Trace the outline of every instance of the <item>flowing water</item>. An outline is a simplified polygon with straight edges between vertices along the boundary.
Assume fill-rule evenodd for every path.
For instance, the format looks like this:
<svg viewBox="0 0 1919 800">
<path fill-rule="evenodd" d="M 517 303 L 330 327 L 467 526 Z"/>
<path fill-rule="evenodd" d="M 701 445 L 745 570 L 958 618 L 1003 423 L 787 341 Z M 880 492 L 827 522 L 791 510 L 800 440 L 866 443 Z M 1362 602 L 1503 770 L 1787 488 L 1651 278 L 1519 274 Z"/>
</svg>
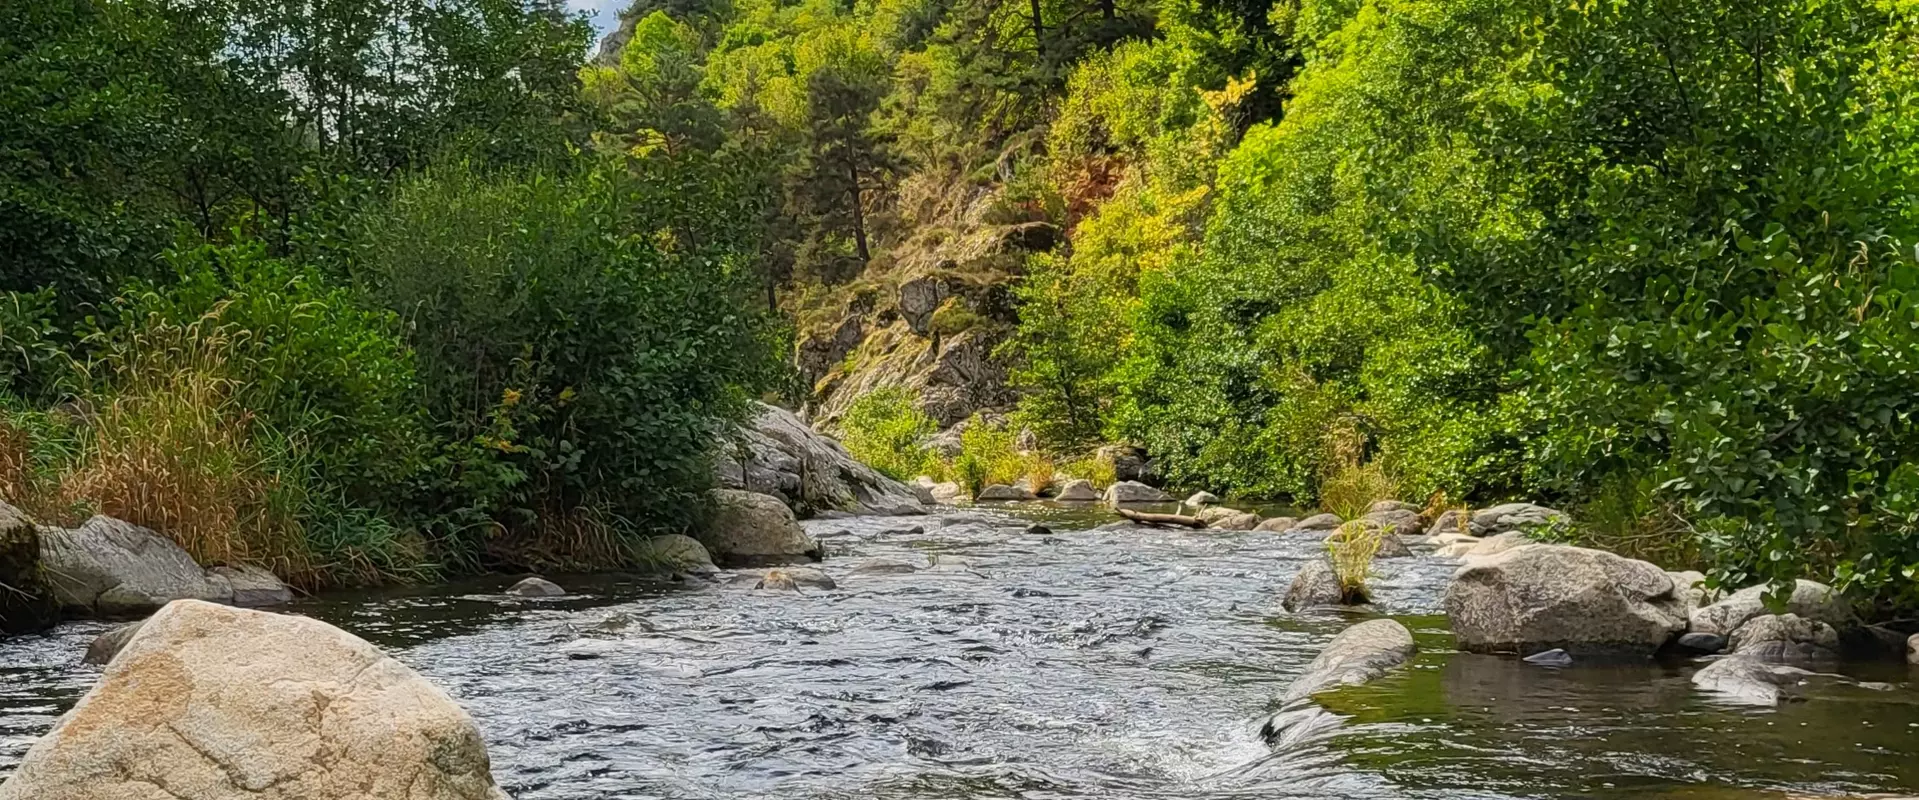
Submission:
<svg viewBox="0 0 1919 800">
<path fill-rule="evenodd" d="M 1330 637 L 1362 616 L 1338 612 L 1287 615 L 1276 604 L 1291 576 L 1321 545 L 1283 534 L 1093 529 L 1090 516 L 1035 508 L 1020 514 L 950 509 L 941 517 L 810 521 L 841 589 L 792 595 L 752 592 L 750 574 L 709 582 L 598 578 L 563 580 L 574 596 L 528 601 L 498 595 L 505 581 L 315 599 L 294 608 L 364 636 L 443 686 L 475 716 L 487 737 L 500 784 L 519 800 L 626 798 L 1276 798 L 1761 797 L 1919 791 L 1919 699 L 1902 664 L 1866 669 L 1892 691 L 1842 690 L 1772 710 L 1720 705 L 1691 689 L 1687 664 L 1544 669 L 1507 659 L 1453 653 L 1439 605 L 1453 563 L 1425 557 L 1378 562 L 1378 611 L 1409 624 L 1423 647 L 1415 664 L 1373 684 L 1324 694 L 1318 700 L 1346 721 L 1325 735 L 1275 750 L 1257 736 L 1277 697 Z M 77 661 L 101 623 L 72 623 L 50 634 L 0 642 L 0 771 L 5 771 L 99 675 Z M 864 574 L 853 568 L 873 556 L 915 560 L 932 568 L 909 574 Z M 1024 532 L 1034 518 L 1056 532 Z"/>
</svg>

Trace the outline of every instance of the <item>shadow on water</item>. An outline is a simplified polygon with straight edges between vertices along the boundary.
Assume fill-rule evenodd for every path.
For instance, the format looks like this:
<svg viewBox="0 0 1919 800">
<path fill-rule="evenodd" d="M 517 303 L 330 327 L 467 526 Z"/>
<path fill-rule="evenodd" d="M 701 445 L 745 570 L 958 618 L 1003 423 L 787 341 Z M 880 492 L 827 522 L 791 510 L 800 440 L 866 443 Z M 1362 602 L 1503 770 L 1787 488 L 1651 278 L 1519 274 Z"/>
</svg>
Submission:
<svg viewBox="0 0 1919 800">
<path fill-rule="evenodd" d="M 1308 712 L 1328 723 L 1275 752 L 1257 736 L 1276 699 L 1333 635 L 1364 613 L 1284 614 L 1276 602 L 1296 569 L 1322 553 L 1320 542 L 1276 534 L 1149 530 L 1086 531 L 1110 518 L 1096 510 L 1029 505 L 1016 509 L 952 509 L 928 518 L 811 520 L 841 590 L 794 595 L 752 592 L 752 574 L 684 583 L 622 577 L 560 578 L 572 597 L 522 601 L 498 594 L 510 579 L 320 598 L 294 608 L 365 636 L 447 688 L 481 723 L 502 785 L 519 800 L 626 798 L 1259 798 L 1760 797 L 1763 791 L 1897 791 L 1919 786 L 1919 710 L 1910 691 L 1827 695 L 1773 711 L 1716 707 L 1690 691 L 1687 665 L 1546 669 L 1506 659 L 1455 654 L 1438 604 L 1453 564 L 1425 557 L 1378 562 L 1375 609 L 1413 627 L 1424 651 L 1412 666 L 1374 684 L 1325 693 Z M 81 623 L 0 644 L 0 769 L 11 764 L 99 675 L 77 659 L 101 624 Z M 866 574 L 856 566 L 878 556 L 925 566 L 912 574 Z M 1878 680 L 1907 681 L 1903 668 Z"/>
</svg>

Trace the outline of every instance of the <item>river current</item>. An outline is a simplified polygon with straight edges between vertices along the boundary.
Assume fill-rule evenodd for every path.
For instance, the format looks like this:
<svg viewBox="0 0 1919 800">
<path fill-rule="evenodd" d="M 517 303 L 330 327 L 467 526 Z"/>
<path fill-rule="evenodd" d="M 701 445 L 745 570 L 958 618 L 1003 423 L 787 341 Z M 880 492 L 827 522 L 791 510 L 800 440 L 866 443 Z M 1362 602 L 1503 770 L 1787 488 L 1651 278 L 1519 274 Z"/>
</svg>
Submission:
<svg viewBox="0 0 1919 800">
<path fill-rule="evenodd" d="M 1316 540 L 1262 532 L 1096 530 L 1097 516 L 1037 507 L 1016 512 L 954 509 L 923 518 L 849 518 L 805 523 L 825 543 L 838 591 L 753 592 L 754 573 L 726 573 L 719 581 L 553 576 L 573 594 L 545 601 L 502 596 L 509 579 L 304 600 L 292 608 L 364 636 L 447 689 L 481 724 L 500 784 L 518 800 L 629 798 L 1328 798 L 1749 798 L 1919 791 L 1919 697 L 1903 664 L 1848 667 L 1856 676 L 1895 684 L 1892 692 L 1844 688 L 1774 709 L 1722 705 L 1692 689 L 1689 663 L 1555 669 L 1454 652 L 1439 604 L 1455 562 L 1425 556 L 1377 562 L 1373 611 L 1284 613 L 1278 602 L 1296 569 L 1323 551 Z M 1320 702 L 1346 720 L 1330 733 L 1274 751 L 1257 736 L 1277 697 L 1336 632 L 1370 613 L 1390 615 L 1411 627 L 1423 648 L 1416 662 L 1375 683 L 1321 695 Z M 0 773 L 7 769 L 100 675 L 78 661 L 102 623 L 69 623 L 48 634 L 0 642 Z M 906 560 L 929 568 L 907 575 L 855 571 L 870 558 Z M 1052 531 L 1025 531 L 1037 519 Z"/>
</svg>

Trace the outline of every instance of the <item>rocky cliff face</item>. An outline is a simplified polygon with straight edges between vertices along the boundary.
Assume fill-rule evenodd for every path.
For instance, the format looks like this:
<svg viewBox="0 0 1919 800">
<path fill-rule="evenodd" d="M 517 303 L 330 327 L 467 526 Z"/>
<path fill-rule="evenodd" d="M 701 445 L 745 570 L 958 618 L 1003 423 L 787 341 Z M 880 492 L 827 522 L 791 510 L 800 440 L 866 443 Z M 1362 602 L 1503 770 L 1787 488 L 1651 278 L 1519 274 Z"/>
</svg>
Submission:
<svg viewBox="0 0 1919 800">
<path fill-rule="evenodd" d="M 802 518 L 829 511 L 900 515 L 925 513 L 928 501 L 913 489 L 880 473 L 854 459 L 837 441 L 817 432 L 791 412 L 761 403 L 755 421 L 739 432 L 718 463 L 720 484 L 725 488 L 769 495 L 781 500 Z"/>
</svg>

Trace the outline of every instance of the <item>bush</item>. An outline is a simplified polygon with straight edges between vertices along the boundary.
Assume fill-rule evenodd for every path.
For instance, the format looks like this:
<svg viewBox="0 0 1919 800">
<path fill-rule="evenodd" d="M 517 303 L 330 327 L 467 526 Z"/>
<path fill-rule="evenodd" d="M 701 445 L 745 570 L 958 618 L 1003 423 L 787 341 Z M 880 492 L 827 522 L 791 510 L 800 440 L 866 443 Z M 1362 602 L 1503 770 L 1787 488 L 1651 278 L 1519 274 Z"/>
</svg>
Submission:
<svg viewBox="0 0 1919 800">
<path fill-rule="evenodd" d="M 1343 467 L 1322 482 L 1318 493 L 1322 508 L 1346 520 L 1352 520 L 1363 516 L 1375 501 L 1396 499 L 1399 489 L 1398 483 L 1377 463 Z"/>
<path fill-rule="evenodd" d="M 994 424 L 977 414 L 966 423 L 961 435 L 961 452 L 952 459 L 948 472 L 970 495 L 976 495 L 987 485 L 1015 483 L 1027 472 L 1028 460 L 1016 447 L 1016 435 L 1002 424 Z"/>
<path fill-rule="evenodd" d="M 860 397 L 850 406 L 841 421 L 842 442 L 853 456 L 884 474 L 897 480 L 907 480 L 931 470 L 932 457 L 925 445 L 926 439 L 937 432 L 937 423 L 917 407 L 910 392 L 893 387 L 876 390 Z"/>
<path fill-rule="evenodd" d="M 611 553 L 604 540 L 687 529 L 712 479 L 710 457 L 717 430 L 745 419 L 749 394 L 772 379 L 777 367 L 771 326 L 751 309 L 752 275 L 742 267 L 738 249 L 750 243 L 729 230 L 746 211 L 725 205 L 723 164 L 651 162 L 637 175 L 615 165 L 588 165 L 572 172 L 483 177 L 458 169 L 443 169 L 404 183 L 385 207 L 368 216 L 360 237 L 355 277 L 378 302 L 400 315 L 417 358 L 425 404 L 446 445 L 434 464 L 434 509 L 442 532 L 510 559 L 533 553 L 571 561 L 570 553 Z"/>
</svg>

